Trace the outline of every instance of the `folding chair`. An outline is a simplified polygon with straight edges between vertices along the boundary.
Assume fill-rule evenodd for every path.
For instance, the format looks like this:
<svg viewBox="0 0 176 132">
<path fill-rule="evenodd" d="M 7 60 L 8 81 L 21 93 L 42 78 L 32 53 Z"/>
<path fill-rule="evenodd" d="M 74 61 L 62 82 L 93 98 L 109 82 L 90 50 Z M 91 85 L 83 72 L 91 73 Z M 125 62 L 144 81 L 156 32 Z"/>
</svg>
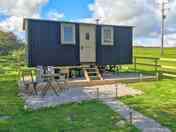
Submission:
<svg viewBox="0 0 176 132">
<path fill-rule="evenodd" d="M 37 83 L 38 82 L 34 81 L 32 70 L 23 70 L 22 72 L 21 70 L 22 81 L 24 85 L 26 91 L 29 91 L 31 84 L 32 86 L 32 93 L 36 95 L 38 95 L 37 90 Z"/>
<path fill-rule="evenodd" d="M 56 87 L 55 88 L 53 84 L 51 83 L 55 82 L 53 80 L 53 76 L 48 74 L 47 76 L 46 74 L 42 76 L 45 78 L 44 81 L 45 83 L 46 81 L 46 85 L 44 87 L 41 92 L 42 92 L 42 97 L 44 97 L 47 93 L 50 88 L 54 91 L 54 93 L 58 96 L 57 90 Z"/>
<path fill-rule="evenodd" d="M 59 76 L 55 76 L 55 82 L 56 82 L 59 89 L 58 89 L 60 93 L 66 91 L 64 90 L 68 90 L 67 86 L 66 88 L 68 77 L 70 76 L 68 75 L 69 71 L 67 70 L 63 71 L 58 68 L 55 68 L 55 71 L 59 71 L 61 72 L 56 74 Z"/>
</svg>

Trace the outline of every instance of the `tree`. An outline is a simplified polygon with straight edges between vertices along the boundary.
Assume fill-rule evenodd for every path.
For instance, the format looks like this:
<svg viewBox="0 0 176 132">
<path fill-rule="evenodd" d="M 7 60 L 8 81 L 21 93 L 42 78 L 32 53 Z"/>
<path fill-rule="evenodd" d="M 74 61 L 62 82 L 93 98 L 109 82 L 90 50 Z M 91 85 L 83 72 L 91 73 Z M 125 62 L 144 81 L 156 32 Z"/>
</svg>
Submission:
<svg viewBox="0 0 176 132">
<path fill-rule="evenodd" d="M 11 32 L 6 32 L 0 31 L 0 54 L 6 54 L 10 52 L 11 51 L 16 50 L 22 47 L 24 47 L 24 43 L 23 42 L 18 40 L 15 34 Z"/>
</svg>

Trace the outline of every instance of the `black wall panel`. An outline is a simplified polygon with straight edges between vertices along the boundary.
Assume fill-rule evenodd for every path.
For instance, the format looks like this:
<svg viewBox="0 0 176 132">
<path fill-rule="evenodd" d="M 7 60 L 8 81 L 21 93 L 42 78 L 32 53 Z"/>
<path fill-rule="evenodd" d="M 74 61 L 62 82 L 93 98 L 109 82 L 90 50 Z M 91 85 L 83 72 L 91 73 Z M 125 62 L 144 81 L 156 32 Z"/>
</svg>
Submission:
<svg viewBox="0 0 176 132">
<path fill-rule="evenodd" d="M 70 65 L 79 65 L 80 63 L 80 59 L 79 40 L 79 24 L 81 23 L 75 23 L 76 27 L 76 44 L 74 45 L 62 45 L 61 42 L 61 36 L 60 32 L 61 24 L 62 22 L 39 20 L 27 19 L 27 26 L 26 33 L 27 31 L 28 51 L 28 65 L 31 66 L 36 66 L 40 65 L 47 66 Z M 113 26 L 114 28 L 114 45 L 112 46 L 105 46 L 101 44 L 101 29 L 102 25 L 97 25 L 96 30 L 96 62 L 98 65 L 127 64 L 131 64 L 132 62 L 132 31 L 133 27 L 117 26 Z"/>
</svg>

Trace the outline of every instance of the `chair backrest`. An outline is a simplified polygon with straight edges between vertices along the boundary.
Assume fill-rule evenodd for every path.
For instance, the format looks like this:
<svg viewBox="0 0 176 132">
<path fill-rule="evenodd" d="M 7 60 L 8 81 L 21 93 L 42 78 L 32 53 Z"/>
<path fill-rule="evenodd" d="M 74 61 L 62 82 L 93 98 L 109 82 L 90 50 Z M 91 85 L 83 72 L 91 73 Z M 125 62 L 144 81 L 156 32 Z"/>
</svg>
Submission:
<svg viewBox="0 0 176 132">
<path fill-rule="evenodd" d="M 67 68 L 62 68 L 60 71 L 61 74 L 69 74 L 69 69 Z"/>
<path fill-rule="evenodd" d="M 22 80 L 24 84 L 27 84 L 35 82 L 34 81 L 32 70 L 25 70 L 21 71 Z"/>
<path fill-rule="evenodd" d="M 54 67 L 50 66 L 48 66 L 47 71 L 48 69 L 48 73 L 53 74 L 55 73 Z"/>
<path fill-rule="evenodd" d="M 37 66 L 36 80 L 38 82 L 43 82 L 44 80 L 42 76 L 43 76 L 44 72 L 44 70 L 42 66 Z"/>
<path fill-rule="evenodd" d="M 58 82 L 62 82 L 66 81 L 67 77 L 66 73 L 67 74 L 68 73 L 68 69 L 63 68 L 65 69 L 61 68 L 63 69 L 56 67 L 54 69 L 54 73 L 58 75 L 57 77 L 56 75 L 54 79 L 56 79 L 54 80 Z"/>
</svg>

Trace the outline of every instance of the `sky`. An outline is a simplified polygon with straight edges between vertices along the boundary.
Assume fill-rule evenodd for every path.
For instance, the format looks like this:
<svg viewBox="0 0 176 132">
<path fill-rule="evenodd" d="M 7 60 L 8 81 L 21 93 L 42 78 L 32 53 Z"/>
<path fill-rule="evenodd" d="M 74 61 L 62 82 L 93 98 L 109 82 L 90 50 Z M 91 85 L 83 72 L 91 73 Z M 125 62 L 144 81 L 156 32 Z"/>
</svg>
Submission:
<svg viewBox="0 0 176 132">
<path fill-rule="evenodd" d="M 58 20 L 85 22 L 95 23 L 96 18 L 100 19 L 100 23 L 108 24 L 121 25 L 127 25 L 134 26 L 134 44 L 141 46 L 160 46 L 160 41 L 161 35 L 160 37 L 161 14 L 161 4 L 162 0 L 15 0 L 0 0 L 0 30 L 13 32 L 17 35 L 19 39 L 25 39 L 25 33 L 22 29 L 23 18 L 47 19 L 48 20 Z M 175 21 L 176 17 L 176 0 L 169 0 L 169 2 L 166 6 L 166 12 L 167 18 L 166 16 L 165 43 L 165 47 L 171 47 L 176 46 L 176 25 Z M 163 1 L 167 2 L 167 0 L 163 0 Z"/>
</svg>

